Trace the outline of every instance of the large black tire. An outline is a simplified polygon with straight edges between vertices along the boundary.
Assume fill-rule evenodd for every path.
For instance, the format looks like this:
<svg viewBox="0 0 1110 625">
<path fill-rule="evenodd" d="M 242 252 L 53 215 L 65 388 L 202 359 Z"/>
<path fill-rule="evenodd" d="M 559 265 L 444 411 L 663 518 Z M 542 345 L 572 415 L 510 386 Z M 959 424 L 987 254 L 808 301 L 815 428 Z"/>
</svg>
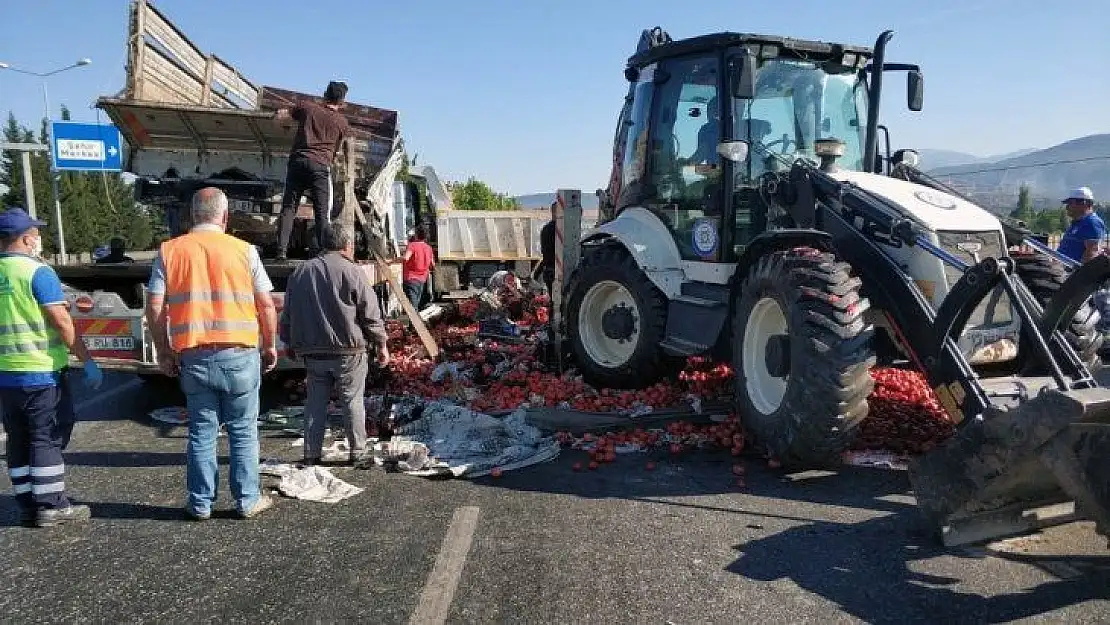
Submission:
<svg viewBox="0 0 1110 625">
<path fill-rule="evenodd" d="M 596 386 L 631 389 L 642 388 L 654 383 L 673 367 L 674 360 L 663 353 L 660 345 L 665 335 L 668 302 L 664 294 L 650 281 L 623 247 L 607 244 L 584 253 L 571 284 L 566 313 L 566 326 L 575 360 L 585 380 Z M 623 322 L 631 320 L 633 337 L 622 342 L 607 336 L 602 328 L 602 311 L 597 309 L 597 302 L 607 301 L 600 297 L 606 291 L 617 294 L 607 300 L 623 299 L 624 306 L 616 306 Z M 607 358 L 602 354 L 613 354 L 615 348 L 621 357 Z M 591 310 L 583 310 L 583 303 Z"/>
<path fill-rule="evenodd" d="M 1068 276 L 1068 271 L 1064 265 L 1055 260 L 1039 255 L 1015 256 L 1016 273 L 1042 307 L 1046 307 Z M 1098 327 L 1100 316 L 1092 298 L 1079 308 L 1071 322 L 1064 330 L 1065 336 L 1082 360 L 1093 373 L 1101 364 L 1099 353 L 1103 343 L 1103 337 Z M 1027 346 L 1023 343 L 1023 350 L 1028 350 Z"/>
<path fill-rule="evenodd" d="M 733 320 L 733 363 L 736 376 L 736 394 L 743 426 L 773 455 L 785 465 L 796 467 L 835 466 L 851 443 L 857 427 L 868 413 L 868 398 L 875 384 L 869 373 L 876 360 L 871 344 L 874 328 L 863 320 L 870 301 L 860 296 L 861 279 L 851 276 L 850 266 L 833 255 L 812 248 L 803 247 L 766 254 L 752 267 L 738 292 Z M 774 365 L 764 346 L 776 323 L 785 322 L 790 362 Z M 787 373 L 781 394 L 762 391 L 775 385 L 762 383 L 772 376 L 776 366 Z"/>
</svg>

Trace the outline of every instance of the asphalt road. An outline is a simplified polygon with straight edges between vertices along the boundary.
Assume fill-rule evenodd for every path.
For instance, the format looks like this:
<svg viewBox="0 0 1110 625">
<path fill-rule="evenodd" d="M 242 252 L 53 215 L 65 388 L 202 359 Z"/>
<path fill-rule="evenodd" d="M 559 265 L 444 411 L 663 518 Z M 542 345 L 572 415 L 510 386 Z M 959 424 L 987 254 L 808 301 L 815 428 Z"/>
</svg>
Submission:
<svg viewBox="0 0 1110 625">
<path fill-rule="evenodd" d="M 216 518 L 206 523 L 186 522 L 179 516 L 184 487 L 183 429 L 153 426 L 139 414 L 151 394 L 120 392 L 100 404 L 88 404 L 67 456 L 67 482 L 76 496 L 92 505 L 94 518 L 88 525 L 39 530 L 18 527 L 11 495 L 0 496 L 0 614 L 4 622 L 431 622 L 624 623 L 849 622 L 991 622 L 1027 619 L 1090 624 L 1110 620 L 1110 552 L 1087 524 L 1074 524 L 989 546 L 944 551 L 922 533 L 903 473 L 868 469 L 785 475 L 749 459 L 746 486 L 738 490 L 730 473 L 733 458 L 707 454 L 658 459 L 656 471 L 646 472 L 642 456 L 622 458 L 596 472 L 573 473 L 577 452 L 566 452 L 552 463 L 473 481 L 435 480 L 338 468 L 335 473 L 367 491 L 335 505 L 280 499 L 275 509 L 250 522 L 231 518 L 224 480 Z M 287 437 L 264 440 L 264 456 L 299 457 Z"/>
</svg>

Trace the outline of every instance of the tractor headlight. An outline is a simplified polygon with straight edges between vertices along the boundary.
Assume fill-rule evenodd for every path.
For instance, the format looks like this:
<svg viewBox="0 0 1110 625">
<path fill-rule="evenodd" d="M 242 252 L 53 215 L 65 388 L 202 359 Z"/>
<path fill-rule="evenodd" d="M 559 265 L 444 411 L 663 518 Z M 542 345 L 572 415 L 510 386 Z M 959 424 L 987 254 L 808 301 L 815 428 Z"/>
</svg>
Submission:
<svg viewBox="0 0 1110 625">
<path fill-rule="evenodd" d="M 814 151 L 817 156 L 823 158 L 838 158 L 844 155 L 846 147 L 845 143 L 838 139 L 830 138 L 828 139 L 819 139 L 814 142 Z"/>
</svg>

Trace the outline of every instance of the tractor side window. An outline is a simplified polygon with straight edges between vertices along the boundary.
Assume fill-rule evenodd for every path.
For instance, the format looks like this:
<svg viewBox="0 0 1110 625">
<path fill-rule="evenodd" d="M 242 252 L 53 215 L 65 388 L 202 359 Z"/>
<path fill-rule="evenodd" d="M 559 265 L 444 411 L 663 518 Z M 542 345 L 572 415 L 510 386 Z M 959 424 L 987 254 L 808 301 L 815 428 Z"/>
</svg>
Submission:
<svg viewBox="0 0 1110 625">
<path fill-rule="evenodd" d="M 657 86 L 652 118 L 650 164 L 653 189 L 645 205 L 660 216 L 671 230 L 683 258 L 687 260 L 713 261 L 720 258 L 719 237 L 722 208 L 721 197 L 721 160 L 716 151 L 720 138 L 720 110 L 718 102 L 718 84 L 719 66 L 716 56 L 678 58 L 663 62 L 660 69 L 670 77 L 667 81 Z"/>
<path fill-rule="evenodd" d="M 837 160 L 837 165 L 845 169 L 856 171 L 863 171 L 863 148 L 866 120 L 860 117 L 867 111 L 866 83 L 860 81 L 852 74 L 826 75 L 824 89 L 824 117 L 822 121 L 821 137 L 835 137 L 845 142 L 845 154 Z"/>
<path fill-rule="evenodd" d="M 652 103 L 653 81 L 651 68 L 645 68 L 633 90 L 634 98 L 627 123 L 629 127 L 625 140 L 622 165 L 620 174 L 621 180 L 619 195 L 616 201 L 617 206 L 621 207 L 638 204 L 644 192 L 642 180 L 646 169 L 648 146 L 648 120 Z"/>
</svg>

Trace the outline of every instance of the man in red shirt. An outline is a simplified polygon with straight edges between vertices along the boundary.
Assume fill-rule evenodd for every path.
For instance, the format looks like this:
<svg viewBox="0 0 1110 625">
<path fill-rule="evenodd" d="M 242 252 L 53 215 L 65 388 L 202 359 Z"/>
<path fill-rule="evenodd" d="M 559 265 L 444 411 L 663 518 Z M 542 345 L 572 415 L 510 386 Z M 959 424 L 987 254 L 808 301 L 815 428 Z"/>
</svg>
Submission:
<svg viewBox="0 0 1110 625">
<path fill-rule="evenodd" d="M 418 225 L 415 229 L 414 239 L 408 243 L 405 254 L 402 272 L 404 291 L 415 309 L 420 310 L 420 302 L 424 293 L 424 289 L 431 271 L 435 265 L 434 253 L 430 245 L 425 242 L 426 232 L 424 225 Z"/>
<path fill-rule="evenodd" d="M 287 256 L 294 220 L 302 195 L 309 193 L 313 204 L 316 240 L 316 251 L 322 250 L 324 227 L 333 217 L 333 186 L 331 174 L 331 164 L 343 140 L 350 132 L 349 122 L 340 111 L 343 107 L 348 88 L 344 82 L 331 81 L 325 92 L 323 106 L 309 100 L 291 109 L 280 109 L 275 117 L 279 121 L 295 120 L 299 124 L 289 158 L 280 218 L 278 260 L 284 260 Z"/>
</svg>

